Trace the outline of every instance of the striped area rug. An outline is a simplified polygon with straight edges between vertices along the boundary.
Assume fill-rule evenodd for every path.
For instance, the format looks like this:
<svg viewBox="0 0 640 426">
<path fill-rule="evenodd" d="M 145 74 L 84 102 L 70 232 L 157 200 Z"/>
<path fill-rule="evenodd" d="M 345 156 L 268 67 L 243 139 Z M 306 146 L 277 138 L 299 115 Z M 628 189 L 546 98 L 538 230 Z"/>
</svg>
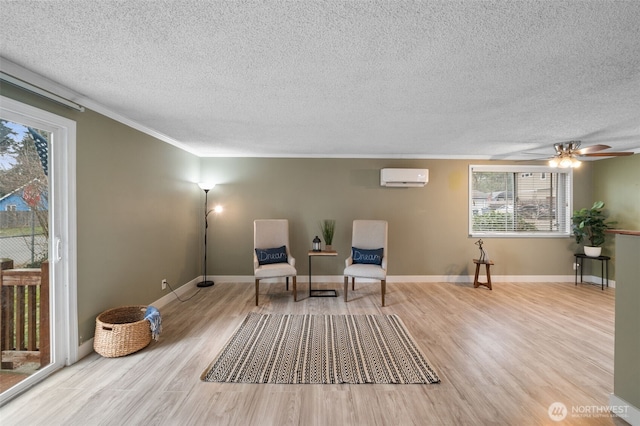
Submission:
<svg viewBox="0 0 640 426">
<path fill-rule="evenodd" d="M 250 313 L 218 356 L 202 375 L 201 380 L 209 382 L 306 384 L 374 383 L 379 384 L 428 384 L 441 382 L 407 331 L 399 317 L 395 315 L 299 315 Z"/>
</svg>

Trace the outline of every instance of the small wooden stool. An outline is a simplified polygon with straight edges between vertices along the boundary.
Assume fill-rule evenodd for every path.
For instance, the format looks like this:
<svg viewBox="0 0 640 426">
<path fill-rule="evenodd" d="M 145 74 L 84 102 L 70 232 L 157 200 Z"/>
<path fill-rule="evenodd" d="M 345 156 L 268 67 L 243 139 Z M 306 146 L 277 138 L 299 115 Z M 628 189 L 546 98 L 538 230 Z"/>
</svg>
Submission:
<svg viewBox="0 0 640 426">
<path fill-rule="evenodd" d="M 476 265 L 475 275 L 474 280 L 474 289 L 482 285 L 488 287 L 491 291 L 492 289 L 490 271 L 490 266 L 495 264 L 491 260 L 485 261 L 481 261 L 477 259 L 473 259 L 473 261 Z M 486 268 L 486 274 L 487 282 L 483 283 L 478 281 L 480 267 L 483 263 Z"/>
</svg>

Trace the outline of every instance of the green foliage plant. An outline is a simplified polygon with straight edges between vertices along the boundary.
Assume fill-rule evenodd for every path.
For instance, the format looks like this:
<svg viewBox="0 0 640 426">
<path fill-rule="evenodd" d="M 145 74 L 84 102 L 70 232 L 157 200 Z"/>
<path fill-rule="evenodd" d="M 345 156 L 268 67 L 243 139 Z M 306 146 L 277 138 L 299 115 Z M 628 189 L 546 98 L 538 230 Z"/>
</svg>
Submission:
<svg viewBox="0 0 640 426">
<path fill-rule="evenodd" d="M 579 245 L 584 240 L 588 240 L 590 246 L 597 247 L 601 246 L 605 241 L 605 231 L 610 228 L 617 222 L 613 221 L 606 221 L 607 216 L 603 211 L 604 201 L 596 201 L 591 208 L 584 208 L 574 211 L 572 218 L 572 231 L 576 241 Z"/>
<path fill-rule="evenodd" d="M 516 224 L 514 221 L 514 217 L 513 213 L 505 213 L 493 211 L 482 215 L 473 216 L 473 231 L 488 230 L 499 232 L 500 231 L 536 231 L 537 229 L 535 225 L 518 216 Z"/>
<path fill-rule="evenodd" d="M 335 220 L 326 219 L 321 222 L 321 231 L 326 245 L 332 245 L 335 229 Z"/>
</svg>

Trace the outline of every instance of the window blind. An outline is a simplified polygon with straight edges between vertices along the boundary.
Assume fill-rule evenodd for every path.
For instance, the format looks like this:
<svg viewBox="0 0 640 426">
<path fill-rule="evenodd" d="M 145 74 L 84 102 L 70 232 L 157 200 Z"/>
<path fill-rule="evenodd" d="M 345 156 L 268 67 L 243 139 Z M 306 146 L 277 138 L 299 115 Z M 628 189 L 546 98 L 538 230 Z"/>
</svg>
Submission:
<svg viewBox="0 0 640 426">
<path fill-rule="evenodd" d="M 469 169 L 469 236 L 490 236 L 547 237 L 551 236 L 564 237 L 570 235 L 570 218 L 572 194 L 572 169 L 561 170 L 543 166 L 507 166 L 473 165 Z"/>
</svg>

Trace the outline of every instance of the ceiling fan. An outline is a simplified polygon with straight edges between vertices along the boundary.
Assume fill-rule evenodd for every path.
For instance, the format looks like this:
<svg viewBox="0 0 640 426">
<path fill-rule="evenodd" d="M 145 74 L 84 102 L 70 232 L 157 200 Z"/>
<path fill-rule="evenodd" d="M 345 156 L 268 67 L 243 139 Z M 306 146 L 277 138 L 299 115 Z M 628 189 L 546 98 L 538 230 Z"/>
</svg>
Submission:
<svg viewBox="0 0 640 426">
<path fill-rule="evenodd" d="M 569 168 L 579 167 L 581 163 L 576 157 L 603 157 L 624 156 L 633 155 L 635 152 L 600 152 L 611 148 L 610 146 L 601 144 L 593 145 L 580 149 L 581 141 L 570 141 L 568 142 L 554 144 L 554 148 L 556 153 L 554 157 L 549 160 L 549 165 L 552 167 Z"/>
</svg>

